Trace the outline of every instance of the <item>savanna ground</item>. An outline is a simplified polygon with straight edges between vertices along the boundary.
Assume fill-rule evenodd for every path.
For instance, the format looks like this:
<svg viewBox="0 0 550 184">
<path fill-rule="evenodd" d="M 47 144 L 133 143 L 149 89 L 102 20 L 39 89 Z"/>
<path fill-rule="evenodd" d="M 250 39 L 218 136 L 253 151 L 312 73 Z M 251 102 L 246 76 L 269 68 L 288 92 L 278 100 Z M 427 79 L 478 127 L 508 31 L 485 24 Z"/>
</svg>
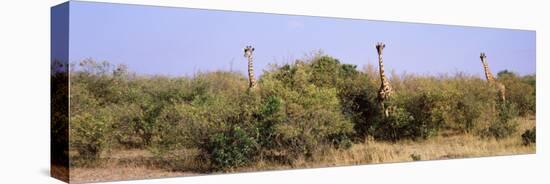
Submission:
<svg viewBox="0 0 550 184">
<path fill-rule="evenodd" d="M 115 67 L 107 62 L 83 61 L 69 73 L 55 73 L 51 81 L 65 81 L 70 77 L 70 106 L 52 109 L 70 109 L 70 118 L 56 112 L 52 118 L 52 133 L 71 136 L 56 136 L 51 145 L 69 146 L 52 148 L 54 159 L 70 166 L 70 182 L 86 182 L 198 175 L 217 173 L 256 171 L 429 160 L 536 153 L 535 104 L 535 75 L 520 76 L 510 71 L 498 71 L 497 80 L 506 86 L 506 101 L 500 101 L 497 90 L 481 77 L 460 73 L 433 76 L 391 73 L 389 79 L 396 93 L 385 103 L 385 107 L 395 107 L 389 116 L 384 116 L 377 102 L 377 91 L 380 85 L 378 72 L 372 65 L 359 70 L 355 65 L 345 64 L 330 56 L 320 53 L 288 64 L 274 65 L 259 77 L 257 89 L 249 90 L 247 77 L 237 72 L 227 71 L 207 72 L 185 77 L 145 76 L 132 73 L 123 65 Z M 64 105 L 67 90 L 61 90 L 52 97 L 53 104 Z M 61 82 L 59 89 L 69 88 Z"/>
<path fill-rule="evenodd" d="M 424 160 L 434 160 L 494 156 L 524 154 L 534 154 L 536 150 L 535 144 L 523 146 L 520 133 L 535 126 L 535 117 L 520 117 L 519 122 L 518 132 L 514 135 L 504 139 L 484 139 L 475 135 L 463 134 L 442 134 L 428 140 L 420 141 L 403 140 L 398 142 L 367 140 L 363 143 L 353 144 L 350 148 L 345 150 L 331 149 L 323 152 L 313 160 L 300 160 L 290 165 L 282 164 L 261 160 L 253 165 L 226 172 L 247 172 L 286 169 L 312 168 L 336 166 L 383 163 L 404 162 Z M 92 182 L 135 179 L 201 175 L 210 173 L 198 172 L 191 170 L 172 168 L 156 158 L 148 150 L 132 149 L 113 151 L 104 155 L 101 162 L 92 168 L 82 167 L 71 168 L 71 182 Z M 173 160 L 185 164 L 192 165 L 198 151 L 183 151 L 188 159 Z"/>
</svg>

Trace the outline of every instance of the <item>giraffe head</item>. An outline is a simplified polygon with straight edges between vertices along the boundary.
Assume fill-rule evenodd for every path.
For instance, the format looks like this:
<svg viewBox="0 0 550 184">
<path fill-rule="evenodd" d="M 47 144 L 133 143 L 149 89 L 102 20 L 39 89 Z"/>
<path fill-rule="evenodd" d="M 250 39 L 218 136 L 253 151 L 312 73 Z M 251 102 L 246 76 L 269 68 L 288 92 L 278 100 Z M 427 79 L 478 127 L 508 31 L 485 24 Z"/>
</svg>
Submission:
<svg viewBox="0 0 550 184">
<path fill-rule="evenodd" d="M 248 57 L 252 56 L 252 54 L 255 49 L 251 46 L 246 46 L 244 49 L 244 57 Z"/>
<path fill-rule="evenodd" d="M 381 55 L 384 48 L 385 48 L 385 44 L 381 42 L 379 42 L 376 44 L 376 48 L 377 50 L 379 55 Z"/>
<path fill-rule="evenodd" d="M 483 51 L 480 55 L 481 62 L 484 64 L 486 63 L 486 56 L 484 52 Z"/>
</svg>

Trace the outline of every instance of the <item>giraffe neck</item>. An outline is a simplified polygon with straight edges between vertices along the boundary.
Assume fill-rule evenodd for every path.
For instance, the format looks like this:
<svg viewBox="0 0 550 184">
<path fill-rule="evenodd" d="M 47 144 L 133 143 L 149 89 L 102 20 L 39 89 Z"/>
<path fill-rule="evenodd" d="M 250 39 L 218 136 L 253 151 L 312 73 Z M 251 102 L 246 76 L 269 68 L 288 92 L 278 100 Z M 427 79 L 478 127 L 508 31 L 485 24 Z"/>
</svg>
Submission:
<svg viewBox="0 0 550 184">
<path fill-rule="evenodd" d="M 253 60 L 252 56 L 248 56 L 248 67 L 249 83 L 249 88 L 254 88 L 256 85 L 256 81 L 255 81 L 253 65 Z"/>
<path fill-rule="evenodd" d="M 487 63 L 486 62 L 485 60 L 483 64 L 484 67 L 484 71 L 486 78 L 488 82 L 495 82 L 495 79 L 489 68 Z"/>
<path fill-rule="evenodd" d="M 381 80 L 381 84 L 383 88 L 384 86 L 388 85 L 388 82 L 386 77 L 385 74 L 383 62 L 382 56 L 383 55 L 379 54 L 379 72 Z"/>
</svg>

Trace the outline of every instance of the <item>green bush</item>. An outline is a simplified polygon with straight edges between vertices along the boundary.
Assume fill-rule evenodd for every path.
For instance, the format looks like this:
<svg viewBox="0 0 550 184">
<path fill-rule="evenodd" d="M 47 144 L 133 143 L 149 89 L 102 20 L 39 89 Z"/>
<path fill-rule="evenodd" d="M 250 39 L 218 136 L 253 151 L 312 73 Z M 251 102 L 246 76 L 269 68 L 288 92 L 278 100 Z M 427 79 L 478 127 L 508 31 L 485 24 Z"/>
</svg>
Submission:
<svg viewBox="0 0 550 184">
<path fill-rule="evenodd" d="M 342 133 L 338 134 L 333 134 L 328 136 L 328 140 L 331 140 L 334 147 L 338 149 L 350 149 L 353 144 L 352 140 L 349 135 Z"/>
<path fill-rule="evenodd" d="M 217 170 L 227 169 L 236 167 L 243 166 L 253 161 L 256 157 L 259 149 L 257 141 L 245 131 L 239 127 L 235 127 L 225 132 L 218 133 L 211 135 L 204 145 L 200 147 L 204 147 L 205 155 L 211 163 L 213 168 Z"/>
<path fill-rule="evenodd" d="M 290 159 L 301 157 L 309 158 L 323 146 L 338 145 L 343 148 L 346 141 L 349 141 L 349 135 L 353 134 L 353 124 L 347 117 L 342 114 L 341 102 L 338 96 L 338 91 L 333 85 L 337 83 L 338 79 L 322 77 L 314 73 L 327 70 L 335 67 L 336 61 L 326 57 L 316 57 L 309 61 L 298 61 L 292 64 L 285 65 L 266 72 L 260 80 L 260 94 L 264 99 L 268 99 L 264 107 L 269 115 L 264 117 L 260 122 L 264 122 L 262 130 L 270 130 L 262 135 L 267 135 L 265 140 L 269 142 L 266 149 L 273 150 L 270 152 L 279 154 Z M 323 60 L 327 64 L 320 64 L 318 60 Z"/>
<path fill-rule="evenodd" d="M 442 107 L 445 105 L 443 100 L 444 96 L 440 93 L 423 92 L 413 96 L 409 100 L 405 106 L 408 112 L 412 115 L 413 119 L 410 124 L 408 128 L 410 133 L 409 137 L 425 139 L 429 137 L 433 136 L 437 134 L 444 121 L 443 116 L 443 111 Z"/>
<path fill-rule="evenodd" d="M 382 112 L 379 112 L 379 119 L 375 121 L 371 128 L 371 135 L 378 139 L 385 140 L 390 140 L 394 141 L 402 139 L 425 139 L 430 137 L 436 135 L 443 124 L 443 113 L 441 109 L 442 95 L 437 93 L 433 93 L 424 91 L 420 91 L 412 94 L 406 93 L 395 94 L 386 104 L 386 107 L 390 108 L 390 112 L 388 117 L 382 116 Z"/>
<path fill-rule="evenodd" d="M 442 130 L 461 133 L 478 132 L 483 136 L 501 138 L 509 136 L 516 131 L 517 123 L 513 119 L 518 115 L 528 115 L 535 112 L 535 76 L 521 77 L 509 72 L 499 73 L 499 81 L 506 85 L 508 103 L 500 105 L 496 89 L 477 76 L 469 76 L 459 73 L 453 76 L 391 75 L 390 81 L 396 93 L 385 104 L 392 109 L 389 117 L 383 116 L 377 101 L 377 92 L 380 86 L 379 76 L 373 66 L 367 66 L 366 70 L 358 70 L 356 65 L 344 64 L 337 59 L 318 52 L 312 57 L 279 66 L 275 65 L 265 71 L 258 80 L 258 88 L 249 91 L 246 77 L 240 73 L 219 71 L 196 74 L 192 77 L 142 76 L 130 73 L 124 65 L 114 66 L 106 62 L 84 61 L 79 64 L 77 69 L 70 73 L 70 135 L 70 149 L 78 152 L 80 156 L 93 160 L 99 158 L 102 152 L 114 146 L 148 149 L 161 159 L 184 149 L 204 153 L 196 160 L 202 160 L 201 164 L 214 170 L 226 170 L 250 164 L 260 159 L 270 159 L 287 163 L 300 159 L 310 159 L 330 148 L 343 149 L 350 148 L 354 141 L 362 141 L 371 136 L 381 140 L 426 139 L 438 134 Z"/>
<path fill-rule="evenodd" d="M 530 75 L 521 77 L 515 73 L 505 70 L 498 73 L 498 79 L 501 83 L 505 85 L 506 89 L 506 95 L 507 101 L 513 104 L 517 108 L 519 115 L 526 116 L 524 115 L 534 114 L 536 111 L 536 91 L 535 93 L 536 78 L 534 75 Z"/>
<path fill-rule="evenodd" d="M 413 138 L 415 133 L 413 129 L 412 123 L 414 119 L 412 115 L 403 108 L 397 107 L 390 112 L 388 117 L 380 115 L 379 120 L 374 123 L 371 128 L 372 132 L 370 133 L 377 139 L 386 140 L 390 140 L 394 141 L 405 138 Z"/>
<path fill-rule="evenodd" d="M 526 131 L 521 135 L 523 144 L 525 145 L 529 145 L 535 143 L 536 143 L 536 127 L 531 128 L 533 129 L 524 130 Z"/>
<path fill-rule="evenodd" d="M 486 137 L 491 136 L 497 139 L 500 139 L 511 136 L 513 134 L 517 131 L 518 123 L 514 118 L 517 116 L 517 110 L 512 103 L 500 103 L 498 106 L 498 117 L 491 123 L 489 127 L 482 131 L 482 135 Z"/>
<path fill-rule="evenodd" d="M 71 116 L 70 125 L 70 134 L 71 136 L 69 140 L 70 146 L 75 149 L 79 153 L 79 157 L 91 160 L 97 160 L 102 152 L 103 151 L 109 149 L 111 144 L 110 140 L 111 130 L 112 116 L 109 109 L 105 108 L 102 108 L 95 111 L 96 112 L 83 113 L 79 115 L 75 115 Z"/>
<path fill-rule="evenodd" d="M 482 115 L 488 115 L 492 112 L 487 111 L 492 107 L 484 104 L 491 104 L 495 101 L 493 98 L 485 96 L 486 92 L 483 92 L 488 89 L 483 87 L 483 81 L 478 81 L 477 84 L 473 83 L 469 86 L 465 86 L 464 93 L 459 93 L 459 95 L 455 97 L 456 101 L 453 105 L 452 110 L 450 116 L 450 122 L 454 122 L 453 127 L 457 130 L 464 132 L 470 132 L 477 128 L 483 119 Z"/>
<path fill-rule="evenodd" d="M 496 103 L 498 95 L 496 89 L 492 88 L 487 82 L 475 77 L 459 75 L 449 78 L 444 78 L 438 86 L 439 89 L 437 93 L 441 95 L 439 105 L 439 111 L 442 115 L 445 129 L 451 130 L 462 133 L 469 133 L 476 132 L 485 127 L 497 114 L 494 107 Z"/>
<path fill-rule="evenodd" d="M 272 149 L 276 147 L 276 143 L 274 142 L 276 134 L 275 133 L 275 125 L 284 121 L 285 115 L 282 111 L 282 100 L 275 96 L 269 96 L 262 105 L 259 111 L 258 118 L 259 122 L 257 127 L 259 132 L 259 144 L 265 149 Z"/>
</svg>

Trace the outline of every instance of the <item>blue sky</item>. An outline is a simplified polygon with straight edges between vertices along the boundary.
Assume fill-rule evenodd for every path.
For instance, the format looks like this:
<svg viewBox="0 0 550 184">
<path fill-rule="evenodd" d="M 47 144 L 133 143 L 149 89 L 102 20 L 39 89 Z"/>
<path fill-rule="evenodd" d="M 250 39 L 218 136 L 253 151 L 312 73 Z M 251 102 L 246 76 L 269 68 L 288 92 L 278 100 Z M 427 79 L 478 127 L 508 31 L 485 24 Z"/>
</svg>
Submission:
<svg viewBox="0 0 550 184">
<path fill-rule="evenodd" d="M 286 63 L 303 57 L 307 54 L 320 49 L 344 63 L 357 64 L 359 69 L 370 63 L 377 67 L 375 42 L 385 42 L 384 58 L 386 70 L 390 71 L 425 74 L 453 73 L 459 71 L 481 76 L 483 71 L 478 53 L 486 52 L 490 66 L 495 74 L 501 70 L 508 69 L 524 75 L 535 73 L 535 31 L 420 24 L 304 16 L 299 16 L 176 8 L 84 2 L 72 1 L 70 5 L 70 49 L 69 60 L 74 63 L 86 58 L 91 58 L 101 61 L 105 60 L 115 64 L 122 63 L 128 65 L 131 70 L 141 74 L 182 75 L 191 75 L 197 71 L 233 70 L 245 73 L 247 64 L 242 51 L 243 47 L 249 44 L 257 48 L 254 52 L 256 75 L 261 75 L 263 69 L 267 69 L 268 63 Z"/>
</svg>

